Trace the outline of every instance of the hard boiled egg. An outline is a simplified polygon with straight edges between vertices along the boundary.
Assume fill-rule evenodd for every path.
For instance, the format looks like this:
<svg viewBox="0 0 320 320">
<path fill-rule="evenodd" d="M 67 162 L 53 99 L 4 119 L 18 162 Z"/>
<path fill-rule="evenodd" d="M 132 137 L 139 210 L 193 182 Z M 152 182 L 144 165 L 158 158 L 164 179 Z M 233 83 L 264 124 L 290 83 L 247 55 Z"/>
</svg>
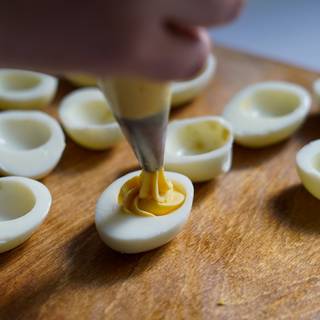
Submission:
<svg viewBox="0 0 320 320">
<path fill-rule="evenodd" d="M 306 189 L 314 196 L 320 200 L 320 140 L 316 140 L 308 144 L 301 149 L 297 154 L 296 160 L 297 168 L 298 173 L 301 180 Z"/>
<path fill-rule="evenodd" d="M 45 107 L 50 103 L 55 95 L 57 88 L 57 79 L 51 76 L 42 73 L 15 69 L 0 69 L 0 109 L 36 109 Z"/>
<path fill-rule="evenodd" d="M 214 178 L 220 174 L 230 170 L 232 159 L 232 152 L 233 136 L 231 127 L 222 117 L 206 116 L 174 121 L 170 123 L 168 127 L 165 155 L 165 169 L 181 173 L 187 176 L 194 182 L 206 181 Z"/>
<path fill-rule="evenodd" d="M 65 141 L 63 132 L 57 121 L 45 113 L 38 111 L 7 111 L 0 114 L 0 172 L 4 175 L 13 175 L 37 178 L 40 178 L 48 174 L 57 164 L 60 159 L 65 147 Z"/>
<path fill-rule="evenodd" d="M 27 178 L 19 177 L 6 177 L 4 178 L 0 178 L 0 253 L 7 251 L 16 247 L 26 241 L 41 224 L 48 214 L 51 204 L 51 196 L 49 190 L 42 184 L 36 181 Z"/>
<path fill-rule="evenodd" d="M 320 103 L 320 79 L 319 79 L 315 81 L 314 84 L 313 89 L 314 87 L 314 93 L 317 99 L 318 103 Z"/>
<path fill-rule="evenodd" d="M 241 145 L 251 147 L 264 147 L 281 141 L 288 138 L 291 135 L 302 125 L 307 115 L 311 105 L 311 99 L 309 93 L 303 88 L 294 84 L 283 82 L 265 82 L 250 86 L 238 93 L 226 107 L 223 114 L 224 118 L 230 122 L 233 128 L 236 142 Z"/>
<path fill-rule="evenodd" d="M 124 253 L 137 253 L 147 251 L 156 248 L 165 244 L 175 237 L 180 231 L 190 215 L 193 200 L 194 190 L 191 181 L 186 177 L 180 174 L 169 172 L 166 173 L 167 178 L 172 181 L 183 187 L 186 197 L 182 206 L 174 212 L 163 216 L 147 217 L 127 213 L 118 205 L 118 197 L 121 187 L 129 180 L 135 176 L 139 175 L 141 171 L 137 171 L 128 174 L 115 181 L 104 191 L 97 203 L 95 221 L 98 232 L 101 238 L 108 246 L 117 251 Z"/>
<path fill-rule="evenodd" d="M 84 87 L 88 86 L 89 87 L 96 86 L 97 82 L 96 78 L 94 76 L 86 74 L 68 74 L 64 77 L 72 83 L 77 86 Z"/>
<path fill-rule="evenodd" d="M 84 89 L 79 89 L 66 96 L 62 101 L 59 108 L 59 115 L 64 128 L 68 135 L 78 144 L 86 148 L 99 150 L 106 149 L 120 142 L 123 138 L 123 136 L 119 126 L 113 116 L 110 108 L 104 96 L 100 90 L 96 88 L 82 88 Z"/>
<path fill-rule="evenodd" d="M 181 105 L 186 103 L 190 101 L 200 94 L 207 86 L 213 78 L 216 68 L 216 58 L 211 54 L 208 58 L 206 65 L 202 72 L 195 78 L 188 81 L 172 82 L 172 101 L 171 103 L 173 107 Z"/>
</svg>

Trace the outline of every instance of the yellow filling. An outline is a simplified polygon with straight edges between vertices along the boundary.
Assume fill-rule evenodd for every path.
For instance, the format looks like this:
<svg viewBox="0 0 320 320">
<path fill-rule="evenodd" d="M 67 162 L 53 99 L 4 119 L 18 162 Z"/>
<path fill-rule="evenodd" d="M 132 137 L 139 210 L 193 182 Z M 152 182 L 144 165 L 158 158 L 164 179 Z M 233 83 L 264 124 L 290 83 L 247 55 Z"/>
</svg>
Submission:
<svg viewBox="0 0 320 320">
<path fill-rule="evenodd" d="M 166 179 L 163 168 L 156 172 L 150 172 L 142 171 L 141 175 L 128 180 L 122 187 L 119 194 L 118 201 L 123 208 L 125 212 L 142 216 L 159 216 L 169 214 L 182 206 L 185 200 L 185 194 L 183 188 L 179 185 Z"/>
</svg>

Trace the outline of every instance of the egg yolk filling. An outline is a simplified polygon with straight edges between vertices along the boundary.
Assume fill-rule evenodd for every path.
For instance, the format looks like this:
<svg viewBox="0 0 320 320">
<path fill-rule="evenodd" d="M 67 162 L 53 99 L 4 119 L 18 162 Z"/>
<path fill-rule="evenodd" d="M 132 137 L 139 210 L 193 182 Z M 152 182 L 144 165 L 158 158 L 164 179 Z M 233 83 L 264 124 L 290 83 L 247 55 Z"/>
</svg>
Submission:
<svg viewBox="0 0 320 320">
<path fill-rule="evenodd" d="M 128 180 L 121 188 L 118 198 L 118 201 L 126 213 L 144 216 L 161 216 L 171 213 L 183 205 L 185 198 L 185 192 L 182 186 L 170 181 L 165 177 L 164 170 L 162 169 L 156 172 L 150 172 L 142 171 L 140 175 Z"/>
</svg>

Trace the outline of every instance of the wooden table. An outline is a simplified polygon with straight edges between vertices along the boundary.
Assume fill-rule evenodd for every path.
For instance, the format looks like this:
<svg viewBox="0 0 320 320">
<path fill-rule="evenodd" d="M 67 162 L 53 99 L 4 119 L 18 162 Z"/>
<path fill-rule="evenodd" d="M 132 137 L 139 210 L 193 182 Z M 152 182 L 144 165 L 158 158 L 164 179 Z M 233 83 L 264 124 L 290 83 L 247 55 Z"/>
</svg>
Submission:
<svg viewBox="0 0 320 320">
<path fill-rule="evenodd" d="M 195 200 L 192 215 L 184 231 L 170 244 L 151 252 L 135 255 L 121 255 L 107 248 L 100 240 L 94 226 L 94 213 L 96 200 L 107 185 L 123 174 L 136 168 L 137 164 L 126 142 L 107 152 L 92 152 L 81 148 L 69 141 L 61 163 L 44 181 L 52 193 L 54 201 L 48 219 L 27 243 L 14 250 L 0 255 L 0 320 L 31 319 L 236 319 L 269 319 L 273 318 L 302 319 L 320 319 L 320 202 L 307 193 L 300 183 L 295 168 L 295 155 L 298 149 L 308 142 L 320 136 L 320 117 L 314 105 L 313 111 L 303 128 L 289 141 L 261 150 L 252 150 L 235 146 L 232 172 L 214 181 L 196 185 Z M 282 80 L 295 82 L 311 90 L 312 83 L 316 75 L 307 71 L 224 49 L 219 48 L 215 50 L 219 61 L 217 75 L 207 91 L 191 105 L 174 111 L 171 117 L 178 118 L 209 114 L 220 114 L 228 100 L 240 89 L 246 85 L 265 80 Z M 59 98 L 72 88 L 64 82 L 60 89 Z M 56 104 L 48 109 L 51 114 L 56 114 Z"/>
</svg>

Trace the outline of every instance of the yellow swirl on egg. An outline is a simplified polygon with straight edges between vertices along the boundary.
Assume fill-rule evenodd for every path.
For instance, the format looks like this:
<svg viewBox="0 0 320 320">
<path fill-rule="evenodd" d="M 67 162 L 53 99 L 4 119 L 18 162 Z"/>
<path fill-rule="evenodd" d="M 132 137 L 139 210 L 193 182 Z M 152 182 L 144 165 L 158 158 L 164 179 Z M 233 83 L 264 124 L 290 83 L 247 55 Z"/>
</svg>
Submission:
<svg viewBox="0 0 320 320">
<path fill-rule="evenodd" d="M 132 214 L 143 216 L 156 216 L 167 215 L 182 206 L 185 200 L 185 194 L 183 188 L 174 182 L 168 181 L 164 174 L 164 170 L 162 169 L 156 172 L 150 172 L 142 171 L 140 175 L 128 180 L 122 187 L 119 194 L 118 201 L 123 208 L 125 212 Z"/>
</svg>

